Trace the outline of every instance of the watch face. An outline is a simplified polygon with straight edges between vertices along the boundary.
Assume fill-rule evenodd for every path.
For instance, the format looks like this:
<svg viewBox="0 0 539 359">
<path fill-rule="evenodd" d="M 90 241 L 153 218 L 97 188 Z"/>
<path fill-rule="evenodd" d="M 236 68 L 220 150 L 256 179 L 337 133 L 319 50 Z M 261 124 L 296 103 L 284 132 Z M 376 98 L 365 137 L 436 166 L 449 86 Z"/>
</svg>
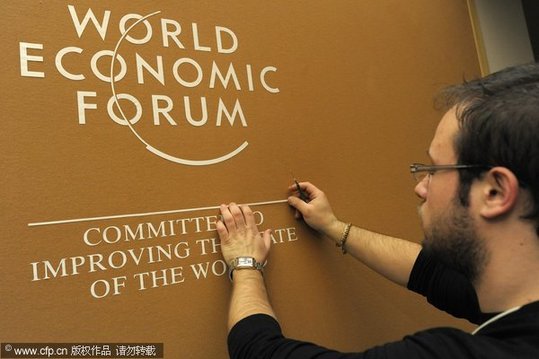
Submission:
<svg viewBox="0 0 539 359">
<path fill-rule="evenodd" d="M 238 258 L 238 266 L 252 266 L 254 265 L 254 261 L 253 258 L 247 257 L 242 257 Z"/>
</svg>

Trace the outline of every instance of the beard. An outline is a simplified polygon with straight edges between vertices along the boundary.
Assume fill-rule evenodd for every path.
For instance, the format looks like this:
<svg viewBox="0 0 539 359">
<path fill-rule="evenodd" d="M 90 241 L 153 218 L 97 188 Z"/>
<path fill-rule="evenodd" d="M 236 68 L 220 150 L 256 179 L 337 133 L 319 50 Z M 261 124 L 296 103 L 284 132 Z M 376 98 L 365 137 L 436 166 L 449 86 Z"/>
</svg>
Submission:
<svg viewBox="0 0 539 359">
<path fill-rule="evenodd" d="M 487 252 L 483 240 L 478 237 L 473 220 L 468 213 L 467 208 L 461 205 L 458 200 L 454 200 L 452 205 L 447 212 L 434 217 L 428 227 L 424 226 L 425 239 L 422 243 L 423 249 L 441 263 L 451 268 L 465 276 L 472 284 L 476 284 L 487 262 Z"/>
</svg>

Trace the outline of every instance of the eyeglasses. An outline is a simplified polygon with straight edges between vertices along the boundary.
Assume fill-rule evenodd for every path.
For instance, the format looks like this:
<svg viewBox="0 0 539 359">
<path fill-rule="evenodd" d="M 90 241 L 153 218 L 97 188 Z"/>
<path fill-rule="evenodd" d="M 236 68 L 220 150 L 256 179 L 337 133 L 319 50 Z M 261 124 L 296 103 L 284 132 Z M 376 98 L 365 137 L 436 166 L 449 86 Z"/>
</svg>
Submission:
<svg viewBox="0 0 539 359">
<path fill-rule="evenodd" d="M 438 165 L 427 165 L 418 163 L 410 164 L 410 171 L 412 175 L 417 182 L 422 182 L 428 175 L 429 179 L 432 175 L 438 171 L 443 170 L 455 170 L 478 169 L 488 169 L 492 167 L 487 165 L 470 165 L 460 164 Z"/>
</svg>

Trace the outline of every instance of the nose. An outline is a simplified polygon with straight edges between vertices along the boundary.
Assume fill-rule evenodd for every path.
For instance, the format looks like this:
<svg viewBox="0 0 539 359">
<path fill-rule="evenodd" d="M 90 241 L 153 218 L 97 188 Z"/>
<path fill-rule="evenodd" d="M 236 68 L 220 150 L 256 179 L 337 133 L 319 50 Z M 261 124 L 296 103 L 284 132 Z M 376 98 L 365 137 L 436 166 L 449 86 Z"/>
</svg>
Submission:
<svg viewBox="0 0 539 359">
<path fill-rule="evenodd" d="M 427 183 L 428 185 L 428 176 L 425 176 L 422 180 L 418 182 L 414 189 L 415 192 L 417 196 L 423 200 L 425 200 L 427 195 L 428 188 Z"/>
</svg>

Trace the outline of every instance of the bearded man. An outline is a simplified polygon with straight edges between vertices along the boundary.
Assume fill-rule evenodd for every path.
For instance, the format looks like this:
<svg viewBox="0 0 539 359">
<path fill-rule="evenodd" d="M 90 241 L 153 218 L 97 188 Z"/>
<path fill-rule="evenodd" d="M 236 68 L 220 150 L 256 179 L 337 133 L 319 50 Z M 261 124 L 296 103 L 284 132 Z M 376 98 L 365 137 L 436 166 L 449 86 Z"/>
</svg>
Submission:
<svg viewBox="0 0 539 359">
<path fill-rule="evenodd" d="M 434 306 L 479 325 L 473 333 L 451 328 L 433 328 L 407 336 L 399 341 L 378 346 L 361 353 L 342 353 L 313 344 L 287 338 L 283 335 L 267 296 L 261 270 L 270 250 L 270 232 L 259 233 L 250 207 L 233 204 L 221 206 L 222 220 L 217 225 L 223 257 L 231 267 L 233 285 L 229 316 L 229 351 L 232 358 L 400 358 L 519 358 L 539 358 L 539 164 L 539 64 L 531 64 L 509 68 L 480 79 L 446 89 L 442 94 L 448 109 L 439 123 L 428 151 L 431 164 L 410 164 L 410 170 L 418 182 L 414 191 L 420 199 L 419 213 L 425 237 L 421 245 L 369 231 L 342 221 L 336 217 L 325 194 L 313 184 L 305 182 L 290 187 L 289 203 L 308 224 L 334 242 L 343 250 L 390 280 L 425 296 Z"/>
</svg>

